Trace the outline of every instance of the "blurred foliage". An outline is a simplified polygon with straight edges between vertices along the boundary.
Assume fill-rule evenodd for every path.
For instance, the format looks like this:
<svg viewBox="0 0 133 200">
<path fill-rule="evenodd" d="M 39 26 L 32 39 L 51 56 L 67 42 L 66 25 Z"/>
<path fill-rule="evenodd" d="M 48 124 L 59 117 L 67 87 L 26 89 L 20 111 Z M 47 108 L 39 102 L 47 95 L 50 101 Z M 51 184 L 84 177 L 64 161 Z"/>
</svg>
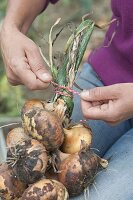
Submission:
<svg viewBox="0 0 133 200">
<path fill-rule="evenodd" d="M 88 10 L 90 10 L 92 5 L 92 1 L 94 0 L 79 0 L 78 2 L 81 6 L 81 8 L 84 12 L 88 12 Z M 70 0 L 63 0 L 63 3 L 66 5 L 68 5 L 72 3 L 72 1 Z M 77 3 L 77 1 L 78 0 L 75 0 L 75 3 Z"/>
<path fill-rule="evenodd" d="M 7 0 L 0 0 L 0 19 L 2 19 L 4 17 L 7 3 Z"/>
<path fill-rule="evenodd" d="M 22 105 L 24 101 L 23 96 L 23 92 L 21 88 L 19 87 L 14 87 L 10 86 L 7 80 L 4 70 L 2 58 L 1 53 L 0 55 L 0 117 L 4 115 L 9 116 L 20 116 L 20 112 L 19 105 L 21 106 Z M 0 23 L 2 23 L 2 19 L 4 18 L 6 9 L 7 1 L 8 0 L 0 0 Z"/>
<path fill-rule="evenodd" d="M 13 87 L 9 85 L 7 81 L 6 76 L 2 76 L 4 77 L 1 77 L 0 84 L 0 116 L 3 112 L 4 115 L 13 116 L 19 116 L 20 114 L 20 110 L 19 106 L 20 108 L 24 102 L 23 95 L 23 93 L 21 89 L 19 88 L 21 87 Z"/>
<path fill-rule="evenodd" d="M 83 12 L 85 13 L 90 11 L 92 6 L 92 0 L 80 0 L 80 2 Z"/>
</svg>

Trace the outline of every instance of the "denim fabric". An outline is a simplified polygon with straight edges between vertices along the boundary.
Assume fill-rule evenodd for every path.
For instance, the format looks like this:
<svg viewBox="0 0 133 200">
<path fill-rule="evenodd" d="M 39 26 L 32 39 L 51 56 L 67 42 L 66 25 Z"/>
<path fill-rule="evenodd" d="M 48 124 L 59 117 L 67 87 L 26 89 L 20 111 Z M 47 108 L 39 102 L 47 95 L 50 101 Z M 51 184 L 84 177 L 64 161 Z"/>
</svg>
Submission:
<svg viewBox="0 0 133 200">
<path fill-rule="evenodd" d="M 90 200 L 132 200 L 133 198 L 133 139 L 133 120 L 130 119 L 116 126 L 111 126 L 102 121 L 98 120 L 88 120 L 86 123 L 92 128 L 93 134 L 93 143 L 92 148 L 96 149 L 96 153 L 107 158 L 111 158 L 109 163 L 109 167 L 105 170 L 102 171 L 96 176 L 94 184 L 88 188 L 85 193 L 79 196 L 80 197 L 71 198 L 71 200 L 79 200 L 83 199 Z M 77 75 L 76 83 L 82 88 L 86 89 L 103 86 L 103 84 L 100 80 L 97 75 L 93 70 L 91 66 L 87 62 L 83 67 L 82 72 Z M 74 100 L 74 108 L 72 116 L 72 120 L 76 122 L 84 119 L 81 112 L 80 103 L 80 97 L 77 95 L 75 95 Z M 79 91 L 78 89 L 74 87 L 75 90 Z"/>
</svg>

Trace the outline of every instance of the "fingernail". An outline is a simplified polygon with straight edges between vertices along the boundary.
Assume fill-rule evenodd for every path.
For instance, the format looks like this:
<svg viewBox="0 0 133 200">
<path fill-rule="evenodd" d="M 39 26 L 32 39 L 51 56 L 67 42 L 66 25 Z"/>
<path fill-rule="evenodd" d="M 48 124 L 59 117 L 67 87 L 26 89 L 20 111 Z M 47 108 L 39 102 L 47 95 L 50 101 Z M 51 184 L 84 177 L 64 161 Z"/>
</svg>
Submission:
<svg viewBox="0 0 133 200">
<path fill-rule="evenodd" d="M 50 82 L 52 80 L 52 76 L 48 73 L 43 73 L 42 76 L 42 80 L 45 82 Z"/>
<path fill-rule="evenodd" d="M 89 90 L 83 90 L 80 94 L 81 98 L 85 98 L 89 96 Z"/>
</svg>

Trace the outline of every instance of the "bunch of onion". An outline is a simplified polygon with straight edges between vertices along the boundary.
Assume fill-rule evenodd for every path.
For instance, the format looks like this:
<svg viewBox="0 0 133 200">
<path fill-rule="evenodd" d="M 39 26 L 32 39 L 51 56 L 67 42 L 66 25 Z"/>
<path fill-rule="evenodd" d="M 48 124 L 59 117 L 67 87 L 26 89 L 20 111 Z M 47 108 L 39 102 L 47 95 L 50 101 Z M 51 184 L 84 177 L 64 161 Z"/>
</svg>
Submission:
<svg viewBox="0 0 133 200">
<path fill-rule="evenodd" d="M 53 48 L 52 35 L 53 28 L 59 23 L 59 19 L 52 27 L 50 31 L 49 40 L 49 61 L 42 55 L 44 59 L 50 68 L 53 76 L 53 81 L 52 83 L 55 88 L 56 93 L 52 99 L 48 102 L 44 102 L 36 100 L 30 102 L 26 102 L 22 110 L 22 117 L 23 127 L 26 133 L 30 136 L 40 141 L 52 155 L 51 158 L 51 162 L 54 168 L 54 172 L 58 172 L 58 180 L 65 185 L 69 192 L 70 196 L 74 196 L 80 194 L 84 189 L 87 185 L 91 184 L 96 174 L 101 166 L 107 166 L 107 162 L 98 157 L 91 149 L 92 137 L 92 133 L 90 128 L 81 123 L 74 125 L 70 125 L 71 120 L 70 118 L 72 113 L 73 107 L 73 90 L 71 89 L 74 83 L 76 74 L 80 64 L 89 40 L 94 28 L 95 23 L 90 20 L 83 20 L 82 22 L 69 39 L 67 43 L 61 67 L 57 67 L 53 60 L 52 49 Z M 65 154 L 59 153 L 60 151 L 58 149 L 62 150 Z"/>
<path fill-rule="evenodd" d="M 50 31 L 49 38 L 49 61 L 42 55 L 47 64 L 50 68 L 53 76 L 53 80 L 52 84 L 55 86 L 56 93 L 49 102 L 41 102 L 33 100 L 33 102 L 27 102 L 24 106 L 22 110 L 22 117 L 23 127 L 26 133 L 44 144 L 48 151 L 53 151 L 61 146 L 64 139 L 64 134 L 63 127 L 69 126 L 70 121 L 70 117 L 72 113 L 73 107 L 73 94 L 71 88 L 74 82 L 76 74 L 80 65 L 83 56 L 85 51 L 94 27 L 94 22 L 90 20 L 84 20 L 70 37 L 67 43 L 63 58 L 63 63 L 62 61 L 60 68 L 54 63 L 52 51 L 53 49 L 53 44 L 56 40 L 52 41 L 52 32 L 54 27 L 59 23 L 60 19 L 59 18 L 52 27 Z"/>
<path fill-rule="evenodd" d="M 13 130 L 10 134 L 12 135 L 8 139 L 8 146 L 7 161 L 8 167 L 19 180 L 27 184 L 33 184 L 24 193 L 21 199 L 54 199 L 64 200 L 68 198 L 66 189 L 62 189 L 62 183 L 67 187 L 70 196 L 75 196 L 81 193 L 87 185 L 91 184 L 100 167 L 107 167 L 107 162 L 96 155 L 91 149 L 92 137 L 92 133 L 89 127 L 84 124 L 79 123 L 77 124 L 71 125 L 71 116 L 73 109 L 73 95 L 74 91 L 71 89 L 74 83 L 76 74 L 80 65 L 81 61 L 94 28 L 95 23 L 90 20 L 83 20 L 82 22 L 70 37 L 67 43 L 63 58 L 60 67 L 56 65 L 53 59 L 52 51 L 54 40 L 52 42 L 52 32 L 54 27 L 59 23 L 60 19 L 58 19 L 51 29 L 49 36 L 49 61 L 42 55 L 45 61 L 50 68 L 53 76 L 53 80 L 51 83 L 53 84 L 55 91 L 54 97 L 48 102 L 37 100 L 30 100 L 26 102 L 22 109 L 22 123 L 23 129 L 19 130 L 15 130 L 15 134 L 20 131 L 20 138 L 13 135 Z M 48 160 L 54 168 L 54 174 L 57 174 L 57 178 L 61 183 L 55 181 L 42 179 L 46 174 L 46 168 L 49 167 Z M 9 140 L 13 137 L 16 137 L 15 141 Z M 63 191 L 59 194 L 56 190 Z M 63 154 L 60 150 L 64 152 Z"/>
</svg>

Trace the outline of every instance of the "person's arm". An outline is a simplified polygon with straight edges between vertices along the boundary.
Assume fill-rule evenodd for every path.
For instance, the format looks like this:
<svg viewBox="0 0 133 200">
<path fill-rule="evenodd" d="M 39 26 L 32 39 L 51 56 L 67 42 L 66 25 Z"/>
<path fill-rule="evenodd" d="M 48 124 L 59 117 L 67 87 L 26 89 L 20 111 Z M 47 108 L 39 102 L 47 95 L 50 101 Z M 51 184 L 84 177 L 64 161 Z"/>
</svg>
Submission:
<svg viewBox="0 0 133 200">
<path fill-rule="evenodd" d="M 123 121 L 129 119 L 133 117 L 133 83 L 120 83 L 122 84 L 117 84 L 109 86 L 102 87 L 98 87 L 96 88 L 84 91 L 81 94 L 81 104 L 84 117 L 88 119 L 101 120 L 102 120 L 112 125 L 114 125 Z"/>
<path fill-rule="evenodd" d="M 38 14 L 42 11 L 45 6 L 47 2 L 47 0 L 13 0 L 9 0 L 8 2 L 7 13 L 4 22 L 4 27 L 8 29 L 11 28 L 15 28 L 24 33 L 26 33 L 28 30 L 30 26 Z"/>
<path fill-rule="evenodd" d="M 51 80 L 51 76 L 46 69 L 42 58 L 40 54 L 39 49 L 34 42 L 25 35 L 36 16 L 42 11 L 46 4 L 48 0 L 9 0 L 8 3 L 7 13 L 2 27 L 0 41 L 1 39 L 1 49 L 5 66 L 7 77 L 9 82 L 13 85 L 24 84 L 30 89 L 41 89 L 46 88 Z"/>
</svg>

